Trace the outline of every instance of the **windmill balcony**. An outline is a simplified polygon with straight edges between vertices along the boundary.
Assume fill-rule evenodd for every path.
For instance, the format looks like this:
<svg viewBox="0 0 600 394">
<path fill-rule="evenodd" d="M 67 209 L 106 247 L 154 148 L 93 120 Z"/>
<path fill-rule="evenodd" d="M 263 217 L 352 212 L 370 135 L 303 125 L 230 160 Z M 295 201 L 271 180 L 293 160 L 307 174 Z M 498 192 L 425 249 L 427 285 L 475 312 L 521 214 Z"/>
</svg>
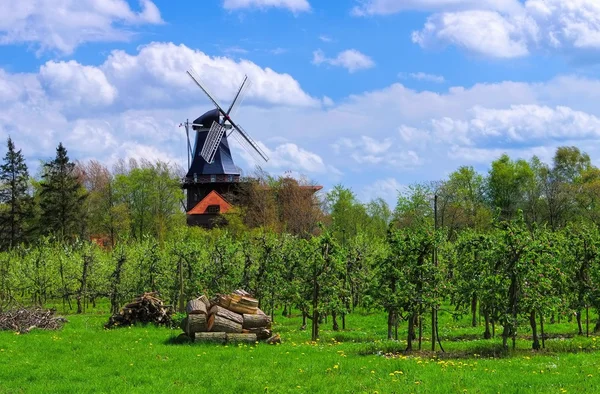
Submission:
<svg viewBox="0 0 600 394">
<path fill-rule="evenodd" d="M 185 177 L 181 180 L 184 187 L 187 185 L 201 184 L 214 183 L 240 183 L 240 176 L 238 175 L 218 174 L 220 175 L 200 175 L 193 177 Z"/>
</svg>

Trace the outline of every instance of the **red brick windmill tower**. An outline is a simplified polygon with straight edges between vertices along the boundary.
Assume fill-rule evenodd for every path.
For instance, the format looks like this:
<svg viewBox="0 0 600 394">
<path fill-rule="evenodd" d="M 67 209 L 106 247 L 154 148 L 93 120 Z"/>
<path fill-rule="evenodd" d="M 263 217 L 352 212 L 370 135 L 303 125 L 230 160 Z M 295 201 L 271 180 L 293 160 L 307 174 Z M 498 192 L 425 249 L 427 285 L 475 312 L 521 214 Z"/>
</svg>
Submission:
<svg viewBox="0 0 600 394">
<path fill-rule="evenodd" d="M 269 161 L 267 155 L 239 124 L 233 121 L 231 117 L 237 109 L 250 85 L 250 81 L 245 77 L 233 101 L 226 112 L 201 83 L 196 73 L 190 70 L 186 72 L 194 82 L 209 98 L 216 108 L 207 112 L 198 118 L 192 123 L 186 122 L 185 126 L 188 139 L 188 171 L 183 181 L 182 187 L 187 190 L 187 221 L 188 225 L 212 226 L 216 217 L 231 208 L 230 203 L 222 196 L 229 192 L 234 192 L 240 181 L 240 169 L 234 164 L 227 137 L 232 136 L 252 155 L 259 160 Z M 195 134 L 195 141 L 193 151 L 190 142 L 190 125 Z"/>
</svg>

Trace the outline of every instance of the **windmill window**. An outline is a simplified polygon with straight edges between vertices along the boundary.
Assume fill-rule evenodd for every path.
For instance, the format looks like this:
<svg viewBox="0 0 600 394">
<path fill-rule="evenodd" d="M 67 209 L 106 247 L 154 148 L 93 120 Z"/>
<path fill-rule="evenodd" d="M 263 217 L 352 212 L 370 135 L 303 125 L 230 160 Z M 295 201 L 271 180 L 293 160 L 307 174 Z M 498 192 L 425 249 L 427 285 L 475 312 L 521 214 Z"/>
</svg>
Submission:
<svg viewBox="0 0 600 394">
<path fill-rule="evenodd" d="M 205 212 L 215 214 L 220 212 L 220 206 L 218 205 L 211 205 L 207 207 L 207 211 Z"/>
<path fill-rule="evenodd" d="M 212 182 L 216 182 L 216 175 L 211 175 L 210 180 Z"/>
<path fill-rule="evenodd" d="M 233 176 L 232 175 L 228 175 L 228 182 L 233 182 Z"/>
</svg>

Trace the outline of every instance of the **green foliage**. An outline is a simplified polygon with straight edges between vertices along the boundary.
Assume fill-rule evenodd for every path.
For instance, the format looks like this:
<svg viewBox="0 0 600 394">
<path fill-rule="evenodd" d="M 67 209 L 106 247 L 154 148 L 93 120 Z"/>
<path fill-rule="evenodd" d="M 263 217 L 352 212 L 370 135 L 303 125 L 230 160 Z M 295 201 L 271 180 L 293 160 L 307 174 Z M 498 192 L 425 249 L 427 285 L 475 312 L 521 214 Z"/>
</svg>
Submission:
<svg viewBox="0 0 600 394">
<path fill-rule="evenodd" d="M 60 143 L 56 151 L 56 156 L 54 160 L 44 164 L 40 193 L 41 221 L 40 226 L 43 233 L 52 235 L 61 240 L 72 241 L 83 234 L 85 221 L 83 215 L 82 204 L 87 196 L 75 171 L 75 164 L 71 162 L 63 145 Z"/>
<path fill-rule="evenodd" d="M 29 189 L 29 176 L 27 166 L 20 150 L 16 150 L 12 140 L 9 136 L 7 143 L 7 152 L 2 165 L 0 165 L 0 248 L 5 250 L 28 240 L 27 234 L 29 229 L 32 211 L 32 200 L 28 193 Z"/>
</svg>

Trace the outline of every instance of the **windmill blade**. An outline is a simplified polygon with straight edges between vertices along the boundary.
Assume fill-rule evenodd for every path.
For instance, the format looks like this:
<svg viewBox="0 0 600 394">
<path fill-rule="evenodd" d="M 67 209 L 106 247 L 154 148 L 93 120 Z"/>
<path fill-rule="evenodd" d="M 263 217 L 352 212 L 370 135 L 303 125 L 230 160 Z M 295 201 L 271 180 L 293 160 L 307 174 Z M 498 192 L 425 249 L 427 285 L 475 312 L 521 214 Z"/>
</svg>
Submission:
<svg viewBox="0 0 600 394">
<path fill-rule="evenodd" d="M 268 163 L 269 158 L 266 154 L 259 146 L 245 131 L 240 125 L 232 124 L 235 129 L 233 135 L 236 139 L 253 157 L 259 161 L 261 159 Z"/>
<path fill-rule="evenodd" d="M 188 70 L 187 73 L 190 77 L 197 85 L 208 97 L 224 116 L 226 114 L 222 108 L 219 104 L 213 97 L 203 86 L 200 82 L 200 79 L 194 70 Z"/>
<path fill-rule="evenodd" d="M 212 163 L 226 128 L 214 121 L 208 133 L 204 144 L 201 153 L 201 157 L 208 163 Z"/>
<path fill-rule="evenodd" d="M 234 117 L 245 97 L 252 85 L 252 82 L 246 75 L 236 95 L 227 112 L 230 117 Z"/>
</svg>

